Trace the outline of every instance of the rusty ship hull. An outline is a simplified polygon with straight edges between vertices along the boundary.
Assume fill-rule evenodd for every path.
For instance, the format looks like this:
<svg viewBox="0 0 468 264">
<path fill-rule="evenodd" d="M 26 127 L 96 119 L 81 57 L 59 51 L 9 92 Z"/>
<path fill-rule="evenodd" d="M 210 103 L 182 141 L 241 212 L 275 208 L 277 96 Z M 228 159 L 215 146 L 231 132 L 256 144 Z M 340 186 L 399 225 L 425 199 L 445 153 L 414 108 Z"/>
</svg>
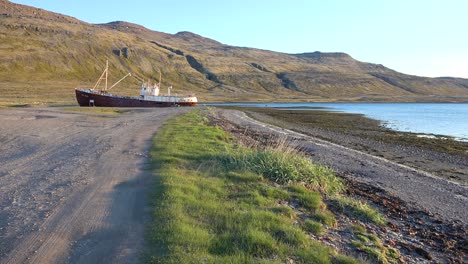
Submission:
<svg viewBox="0 0 468 264">
<path fill-rule="evenodd" d="M 98 90 L 84 89 L 75 89 L 76 97 L 77 101 L 80 106 L 113 107 L 166 107 L 189 106 L 196 106 L 198 102 L 189 100 L 183 97 L 173 96 L 159 96 L 160 100 L 149 100 L 144 97 L 132 97 L 120 96 L 107 93 L 103 91 Z"/>
</svg>

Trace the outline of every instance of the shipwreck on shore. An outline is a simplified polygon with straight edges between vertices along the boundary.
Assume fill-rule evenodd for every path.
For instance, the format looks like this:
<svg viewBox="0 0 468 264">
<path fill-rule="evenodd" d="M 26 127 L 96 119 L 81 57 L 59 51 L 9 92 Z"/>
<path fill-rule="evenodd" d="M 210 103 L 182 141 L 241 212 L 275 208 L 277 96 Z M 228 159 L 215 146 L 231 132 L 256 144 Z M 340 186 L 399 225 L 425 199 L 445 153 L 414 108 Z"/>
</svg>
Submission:
<svg viewBox="0 0 468 264">
<path fill-rule="evenodd" d="M 126 78 L 133 75 L 130 72 L 110 87 L 107 87 L 108 82 L 107 82 L 109 70 L 108 62 L 106 62 L 106 67 L 101 76 L 93 88 L 76 88 L 75 91 L 78 104 L 85 107 L 93 106 L 100 107 L 149 107 L 194 106 L 198 104 L 198 100 L 196 96 L 192 95 L 185 96 L 171 95 L 172 86 L 169 86 L 167 95 L 160 95 L 161 79 L 160 75 L 159 83 L 151 84 L 148 80 L 148 82 L 143 81 L 140 91 L 139 97 L 121 96 L 109 93 L 109 91 Z M 97 89 L 103 80 L 105 81 L 104 89 Z"/>
</svg>

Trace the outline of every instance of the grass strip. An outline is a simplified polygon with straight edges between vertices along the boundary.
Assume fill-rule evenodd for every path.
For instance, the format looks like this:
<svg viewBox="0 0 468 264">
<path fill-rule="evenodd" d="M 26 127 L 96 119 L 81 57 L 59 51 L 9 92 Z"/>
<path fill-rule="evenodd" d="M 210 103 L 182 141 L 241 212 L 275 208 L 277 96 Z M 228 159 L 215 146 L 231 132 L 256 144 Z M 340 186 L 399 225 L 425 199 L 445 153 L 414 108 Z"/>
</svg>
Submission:
<svg viewBox="0 0 468 264">
<path fill-rule="evenodd" d="M 86 113 L 96 114 L 113 115 L 121 114 L 130 111 L 119 108 L 111 107 L 64 107 L 60 109 L 62 109 L 69 112 Z"/>
<path fill-rule="evenodd" d="M 304 157 L 302 161 L 291 153 L 295 166 L 290 166 L 288 161 L 280 160 L 290 158 L 281 155 L 285 151 L 280 150 L 274 155 L 272 150 L 254 150 L 236 146 L 228 134 L 219 128 L 206 125 L 208 120 L 199 113 L 194 111 L 169 121 L 154 139 L 151 154 L 151 160 L 155 176 L 154 196 L 154 218 L 149 236 L 152 249 L 146 257 L 149 263 L 285 263 L 292 259 L 296 263 L 333 263 L 349 259 L 309 237 L 308 232 L 322 233 L 318 224 L 313 225 L 298 223 L 294 210 L 285 205 L 284 201 L 298 201 L 308 210 L 323 210 L 321 194 L 326 195 L 335 193 L 344 188 L 342 183 L 326 169 L 313 164 Z M 312 188 L 291 187 L 277 184 L 279 182 L 284 184 L 301 182 Z"/>
</svg>

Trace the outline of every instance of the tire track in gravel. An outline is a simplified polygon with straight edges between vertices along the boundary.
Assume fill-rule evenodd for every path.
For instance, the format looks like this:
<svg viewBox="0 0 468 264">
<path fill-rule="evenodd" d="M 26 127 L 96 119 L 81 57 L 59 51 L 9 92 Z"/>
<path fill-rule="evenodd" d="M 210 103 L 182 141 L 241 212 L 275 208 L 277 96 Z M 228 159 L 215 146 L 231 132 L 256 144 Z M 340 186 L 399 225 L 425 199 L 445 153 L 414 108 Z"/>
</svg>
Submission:
<svg viewBox="0 0 468 264">
<path fill-rule="evenodd" d="M 139 255 L 144 247 L 143 230 L 149 214 L 146 195 L 151 182 L 151 173 L 144 168 L 147 161 L 151 138 L 164 121 L 171 117 L 190 110 L 183 108 L 134 109 L 124 114 L 113 116 L 73 113 L 51 108 L 35 109 L 1 110 L 0 116 L 0 263 L 139 263 Z"/>
</svg>

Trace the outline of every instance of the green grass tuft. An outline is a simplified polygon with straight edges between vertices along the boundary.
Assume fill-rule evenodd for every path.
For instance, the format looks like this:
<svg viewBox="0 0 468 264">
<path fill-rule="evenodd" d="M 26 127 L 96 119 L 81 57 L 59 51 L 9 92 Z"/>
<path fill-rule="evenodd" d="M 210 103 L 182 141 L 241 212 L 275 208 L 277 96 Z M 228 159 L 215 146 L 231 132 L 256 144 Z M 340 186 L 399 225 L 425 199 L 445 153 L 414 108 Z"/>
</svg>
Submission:
<svg viewBox="0 0 468 264">
<path fill-rule="evenodd" d="M 306 192 L 308 193 L 304 193 L 295 195 L 301 206 L 305 207 L 306 209 L 317 210 L 324 207 L 324 205 L 322 201 L 320 193 L 316 192 Z"/>
<path fill-rule="evenodd" d="M 360 201 L 349 197 L 340 196 L 336 196 L 331 199 L 335 208 L 340 211 L 352 217 L 356 217 L 364 221 L 372 222 L 377 224 L 381 224 L 383 225 L 387 223 L 385 217 L 370 206 L 366 203 Z"/>
<path fill-rule="evenodd" d="M 227 178 L 228 176 L 232 180 L 240 183 L 241 182 L 256 182 L 261 180 L 262 178 L 261 176 L 255 173 L 249 171 L 239 172 L 235 171 L 231 171 L 226 174 Z"/>
<path fill-rule="evenodd" d="M 300 194 L 304 194 L 308 192 L 309 192 L 309 190 L 303 186 L 299 185 L 291 185 L 289 186 L 288 187 L 289 191 L 293 193 Z"/>
<path fill-rule="evenodd" d="M 255 257 L 268 257 L 278 251 L 277 245 L 275 240 L 270 233 L 251 228 L 241 232 L 227 232 L 215 238 L 210 247 L 209 252 L 216 255 L 232 256 L 233 255 L 246 253 Z"/>
<path fill-rule="evenodd" d="M 398 262 L 400 257 L 400 253 L 395 249 L 389 246 L 385 246 L 377 236 L 372 234 L 366 233 L 364 229 L 360 226 L 355 225 L 353 228 L 353 233 L 356 239 L 351 242 L 352 246 L 361 251 L 366 253 L 373 262 L 382 263 L 380 264 L 394 263 Z"/>
<path fill-rule="evenodd" d="M 358 233 L 365 233 L 366 231 L 365 227 L 364 226 L 355 224 L 355 225 L 352 226 L 352 228 L 353 232 Z"/>
<path fill-rule="evenodd" d="M 314 241 L 309 249 L 301 249 L 297 251 L 295 253 L 298 258 L 298 263 L 315 263 L 320 264 L 325 263 L 331 263 L 331 259 L 328 257 L 331 253 L 332 255 L 331 249 L 330 249 L 326 247 L 322 244 Z"/>
<path fill-rule="evenodd" d="M 322 224 L 318 222 L 311 220 L 306 220 L 304 223 L 304 229 L 309 232 L 315 235 L 322 235 L 325 231 Z"/>
<path fill-rule="evenodd" d="M 333 257 L 332 262 L 334 264 L 360 264 L 361 262 L 351 257 L 342 255 L 338 255 Z"/>
<path fill-rule="evenodd" d="M 280 145 L 273 147 L 267 147 L 264 149 L 250 149 L 242 147 L 234 148 L 224 157 L 223 161 L 229 169 L 250 169 L 268 179 L 280 184 L 299 183 L 304 183 L 311 189 L 322 192 L 326 194 L 334 194 L 344 191 L 344 185 L 340 179 L 336 176 L 332 170 L 323 166 L 314 164 L 306 157 L 297 152 L 296 150 L 286 145 Z"/>
<path fill-rule="evenodd" d="M 336 225 L 336 221 L 335 216 L 332 212 L 328 211 L 321 211 L 323 212 L 318 212 L 313 214 L 311 217 L 313 219 L 323 224 L 328 226 L 333 227 Z"/>
<path fill-rule="evenodd" d="M 271 208 L 271 211 L 277 214 L 285 216 L 291 219 L 295 218 L 296 214 L 294 210 L 290 207 L 286 206 L 279 206 Z"/>
<path fill-rule="evenodd" d="M 291 198 L 290 194 L 286 191 L 280 188 L 267 186 L 263 186 L 261 189 L 261 193 L 266 197 L 274 199 L 283 200 L 288 200 Z"/>
</svg>

